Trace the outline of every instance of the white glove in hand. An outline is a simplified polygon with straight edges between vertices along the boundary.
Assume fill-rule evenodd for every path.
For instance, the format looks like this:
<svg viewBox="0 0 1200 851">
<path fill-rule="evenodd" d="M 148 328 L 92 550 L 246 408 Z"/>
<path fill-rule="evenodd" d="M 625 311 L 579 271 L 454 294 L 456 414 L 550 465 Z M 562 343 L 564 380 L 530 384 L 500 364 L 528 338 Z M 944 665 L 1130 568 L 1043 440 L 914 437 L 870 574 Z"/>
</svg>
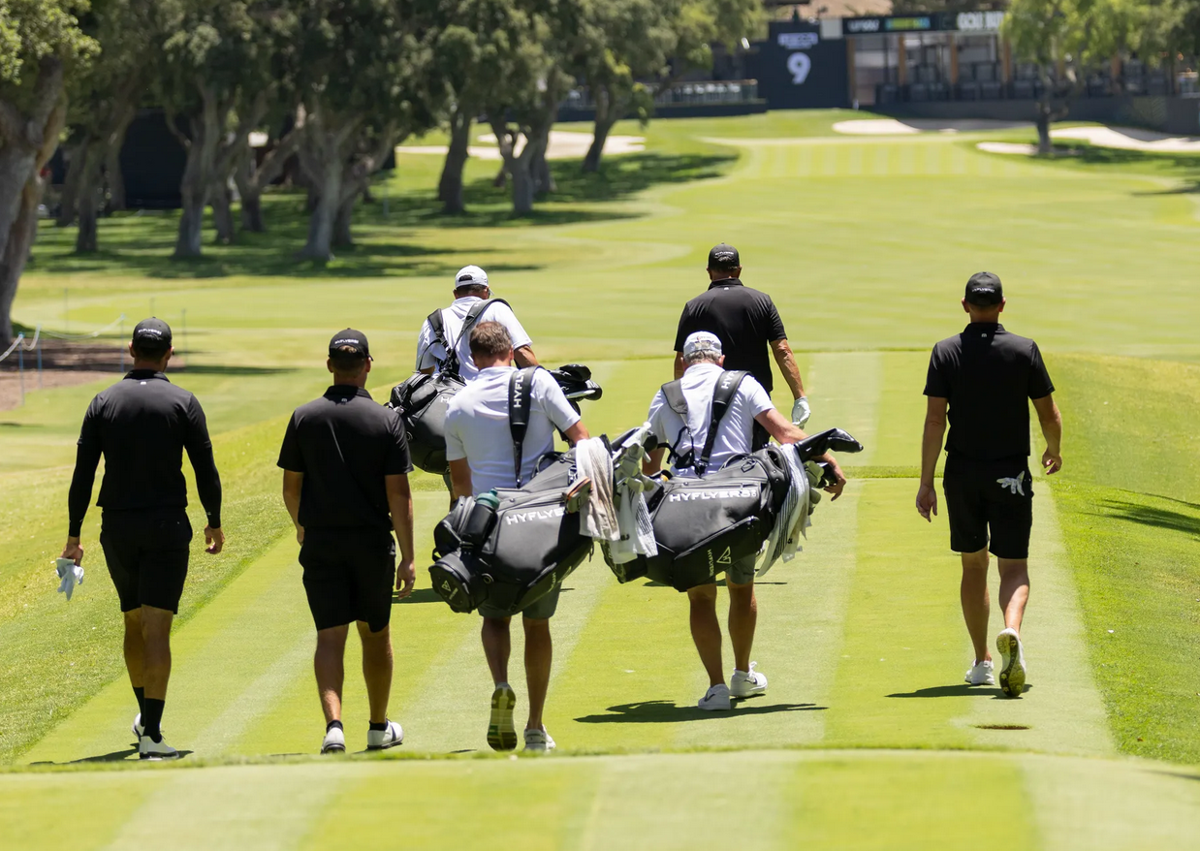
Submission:
<svg viewBox="0 0 1200 851">
<path fill-rule="evenodd" d="M 61 581 L 57 590 L 65 595 L 68 602 L 71 598 L 75 587 L 82 584 L 84 576 L 84 570 L 81 566 L 75 565 L 71 559 L 57 558 L 55 564 L 56 574 Z"/>
<path fill-rule="evenodd" d="M 806 397 L 802 397 L 794 401 L 791 417 L 792 422 L 797 426 L 803 428 L 811 416 L 811 410 L 808 401 Z"/>
</svg>

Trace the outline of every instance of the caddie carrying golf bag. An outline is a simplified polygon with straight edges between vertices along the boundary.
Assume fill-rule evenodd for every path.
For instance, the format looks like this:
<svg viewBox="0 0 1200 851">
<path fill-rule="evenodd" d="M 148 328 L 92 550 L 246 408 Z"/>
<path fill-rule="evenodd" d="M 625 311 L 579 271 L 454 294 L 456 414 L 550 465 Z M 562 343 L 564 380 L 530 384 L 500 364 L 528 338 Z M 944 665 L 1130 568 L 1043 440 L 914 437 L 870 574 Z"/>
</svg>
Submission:
<svg viewBox="0 0 1200 851">
<path fill-rule="evenodd" d="M 789 447 L 770 445 L 753 453 L 732 458 L 720 469 L 701 478 L 660 476 L 654 480 L 654 487 L 645 493 L 659 554 L 616 564 L 604 552 L 609 566 L 622 584 L 645 576 L 681 591 L 715 582 L 718 576 L 741 559 L 757 555 L 767 541 L 797 482 L 794 477 L 803 474 L 806 463 L 830 450 L 860 452 L 863 446 L 841 429 L 831 429 Z M 815 488 L 830 484 L 832 473 L 827 469 L 822 469 L 808 480 Z M 793 452 L 795 465 L 784 455 Z"/>
<path fill-rule="evenodd" d="M 465 318 L 461 332 L 456 340 L 450 341 L 446 332 L 441 309 L 434 311 L 427 319 L 437 340 L 448 353 L 447 359 L 436 374 L 429 375 L 417 372 L 393 389 L 388 406 L 399 411 L 404 423 L 413 465 L 424 471 L 441 475 L 448 473 L 444 425 L 450 402 L 465 385 L 461 375 L 456 343 L 470 333 L 490 305 L 508 303 L 500 299 L 487 299 L 472 305 Z M 592 380 L 590 371 L 585 365 L 569 364 L 550 371 L 573 405 L 580 399 L 599 399 L 603 393 L 601 387 Z"/>
</svg>

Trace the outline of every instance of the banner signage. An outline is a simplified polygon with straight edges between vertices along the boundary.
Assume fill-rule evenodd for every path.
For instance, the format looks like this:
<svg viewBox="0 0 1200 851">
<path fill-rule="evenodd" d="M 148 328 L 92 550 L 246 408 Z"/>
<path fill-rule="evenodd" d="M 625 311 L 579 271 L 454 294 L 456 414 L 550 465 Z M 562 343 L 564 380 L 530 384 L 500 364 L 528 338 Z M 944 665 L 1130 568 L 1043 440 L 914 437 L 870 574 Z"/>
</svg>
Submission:
<svg viewBox="0 0 1200 851">
<path fill-rule="evenodd" d="M 1001 11 L 977 11 L 975 12 L 945 13 L 908 16 L 878 16 L 847 18 L 842 21 L 843 32 L 847 35 L 868 35 L 907 32 L 935 32 L 998 33 L 1006 14 Z"/>
</svg>

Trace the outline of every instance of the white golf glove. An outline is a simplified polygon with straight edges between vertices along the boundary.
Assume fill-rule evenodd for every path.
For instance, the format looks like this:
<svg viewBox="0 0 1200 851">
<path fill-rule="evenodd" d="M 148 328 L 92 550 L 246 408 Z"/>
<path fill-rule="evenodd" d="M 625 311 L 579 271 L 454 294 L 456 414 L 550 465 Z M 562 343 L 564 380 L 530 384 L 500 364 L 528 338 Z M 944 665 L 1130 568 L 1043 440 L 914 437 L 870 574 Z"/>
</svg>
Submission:
<svg viewBox="0 0 1200 851">
<path fill-rule="evenodd" d="M 71 559 L 59 558 L 55 562 L 55 569 L 57 577 L 61 580 L 58 589 L 58 593 L 64 593 L 67 601 L 70 601 L 76 586 L 83 584 L 84 570 L 81 566 L 75 565 Z"/>
<path fill-rule="evenodd" d="M 792 422 L 798 427 L 803 428 L 811 416 L 811 410 L 807 398 L 803 396 L 794 401 L 791 417 Z"/>
</svg>

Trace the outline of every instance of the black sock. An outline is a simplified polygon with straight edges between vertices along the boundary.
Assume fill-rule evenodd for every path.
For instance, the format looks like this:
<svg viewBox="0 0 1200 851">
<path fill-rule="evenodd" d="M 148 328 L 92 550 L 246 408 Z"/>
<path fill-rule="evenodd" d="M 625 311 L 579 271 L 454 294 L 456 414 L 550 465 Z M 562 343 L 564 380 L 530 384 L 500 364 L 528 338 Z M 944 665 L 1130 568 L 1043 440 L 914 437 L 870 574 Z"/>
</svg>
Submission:
<svg viewBox="0 0 1200 851">
<path fill-rule="evenodd" d="M 386 731 L 388 728 L 388 723 L 385 719 L 385 722 L 378 723 L 372 722 L 369 723 L 369 729 L 372 731 Z"/>
<path fill-rule="evenodd" d="M 144 691 L 144 687 L 132 687 L 139 706 L 139 713 L 144 713 L 145 709 L 144 702 L 145 698 Z"/>
<path fill-rule="evenodd" d="M 145 698 L 142 721 L 144 729 L 144 735 L 148 736 L 156 743 L 161 742 L 162 737 L 160 727 L 165 705 L 165 700 Z"/>
<path fill-rule="evenodd" d="M 344 728 L 340 720 L 332 720 L 327 725 L 327 732 L 335 727 L 340 730 Z"/>
</svg>

